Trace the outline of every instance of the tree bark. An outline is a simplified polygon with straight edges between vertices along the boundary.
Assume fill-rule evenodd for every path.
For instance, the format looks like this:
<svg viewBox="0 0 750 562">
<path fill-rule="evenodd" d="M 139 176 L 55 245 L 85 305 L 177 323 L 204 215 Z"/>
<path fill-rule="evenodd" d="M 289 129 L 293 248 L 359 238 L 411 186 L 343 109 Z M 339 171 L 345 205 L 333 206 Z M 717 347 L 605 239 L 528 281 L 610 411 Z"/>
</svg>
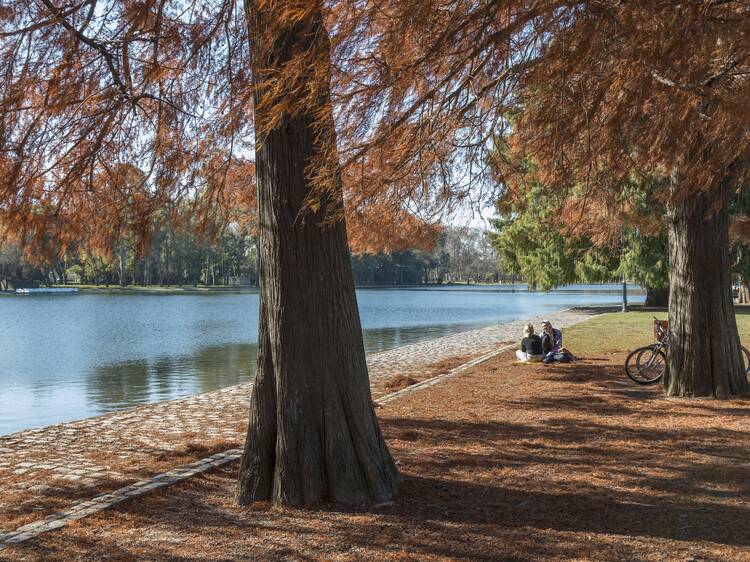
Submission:
<svg viewBox="0 0 750 562">
<path fill-rule="evenodd" d="M 667 307 L 669 302 L 669 288 L 655 289 L 651 287 L 646 287 L 646 296 L 644 305 L 650 307 Z"/>
<path fill-rule="evenodd" d="M 255 242 L 256 247 L 255 268 L 255 286 L 260 288 L 260 258 L 259 239 L 257 236 Z"/>
<path fill-rule="evenodd" d="M 726 180 L 713 191 L 697 194 L 669 206 L 670 297 L 669 304 L 669 318 L 672 334 L 668 359 L 668 373 L 663 379 L 666 392 L 671 396 L 711 396 L 722 398 L 748 394 L 748 383 L 744 374 L 732 295 L 728 229 L 728 207 L 731 185 Z"/>
<path fill-rule="evenodd" d="M 321 96 L 318 106 L 285 114 L 270 127 L 267 120 L 269 108 L 257 103 L 263 83 L 298 53 L 313 49 L 329 49 L 319 6 L 291 24 L 279 16 L 285 2 L 246 2 L 251 37 L 258 38 L 254 43 L 253 68 L 256 91 L 255 118 L 256 130 L 265 131 L 256 141 L 256 177 L 258 194 L 261 313 L 258 368 L 252 397 L 248 434 L 238 480 L 237 501 L 243 505 L 263 499 L 291 505 L 313 504 L 327 500 L 348 504 L 372 504 L 390 501 L 396 493 L 399 476 L 382 435 L 373 409 L 344 221 L 329 220 L 342 204 L 341 190 L 324 199 L 318 212 L 304 209 L 311 187 L 306 169 L 326 143 L 335 143 L 333 119 L 327 97 Z M 324 111 L 329 115 L 321 131 L 319 117 Z M 293 92 L 296 84 L 284 84 Z M 274 38 L 266 37 L 274 29 Z"/>
<path fill-rule="evenodd" d="M 740 285 L 738 293 L 738 304 L 746 304 L 750 303 L 750 285 L 747 280 L 743 279 Z"/>
<path fill-rule="evenodd" d="M 277 413 L 276 382 L 268 324 L 268 316 L 264 299 L 261 297 L 259 309 L 259 327 L 256 375 L 251 396 L 250 418 L 238 481 L 237 500 L 240 505 L 247 505 L 254 501 L 271 499 L 276 462 L 276 442 L 277 432 L 276 419 Z"/>
</svg>

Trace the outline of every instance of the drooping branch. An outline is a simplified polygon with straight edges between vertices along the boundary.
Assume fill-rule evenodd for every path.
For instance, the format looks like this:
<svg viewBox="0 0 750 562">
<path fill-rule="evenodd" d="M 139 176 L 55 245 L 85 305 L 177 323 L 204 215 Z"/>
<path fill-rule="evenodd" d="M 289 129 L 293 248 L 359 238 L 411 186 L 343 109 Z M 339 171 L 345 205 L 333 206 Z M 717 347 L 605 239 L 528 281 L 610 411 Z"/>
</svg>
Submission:
<svg viewBox="0 0 750 562">
<path fill-rule="evenodd" d="M 115 56 L 101 43 L 87 36 L 68 21 L 66 15 L 53 4 L 51 0 L 40 0 L 52 13 L 56 22 L 72 33 L 77 39 L 99 52 L 104 60 L 117 89 L 124 98 L 130 98 L 130 94 L 115 64 Z"/>
</svg>

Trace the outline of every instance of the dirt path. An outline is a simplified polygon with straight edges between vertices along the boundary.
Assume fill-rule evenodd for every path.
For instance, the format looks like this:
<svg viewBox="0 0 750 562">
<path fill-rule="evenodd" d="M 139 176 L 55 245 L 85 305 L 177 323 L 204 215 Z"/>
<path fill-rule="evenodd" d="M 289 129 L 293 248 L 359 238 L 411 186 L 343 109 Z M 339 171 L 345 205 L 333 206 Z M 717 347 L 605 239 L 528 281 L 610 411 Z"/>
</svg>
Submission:
<svg viewBox="0 0 750 562">
<path fill-rule="evenodd" d="M 232 497 L 236 466 L 228 467 L 91 517 L 1 552 L 0 556 L 30 560 L 89 559 L 241 560 L 249 558 L 303 560 L 523 559 L 534 560 L 750 560 L 750 401 L 669 400 L 662 397 L 658 388 L 636 388 L 621 375 L 621 355 L 593 358 L 568 366 L 517 366 L 507 353 L 444 383 L 396 400 L 378 411 L 389 443 L 406 480 L 396 505 L 373 511 L 348 510 L 332 506 L 309 510 L 262 507 L 251 511 L 234 507 Z"/>
</svg>

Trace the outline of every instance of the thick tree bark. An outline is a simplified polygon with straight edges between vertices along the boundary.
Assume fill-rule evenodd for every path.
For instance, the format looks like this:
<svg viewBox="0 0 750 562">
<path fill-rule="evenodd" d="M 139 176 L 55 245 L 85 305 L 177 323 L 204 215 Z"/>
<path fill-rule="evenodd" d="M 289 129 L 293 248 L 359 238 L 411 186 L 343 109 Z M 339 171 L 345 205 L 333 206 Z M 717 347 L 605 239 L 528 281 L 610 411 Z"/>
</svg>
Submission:
<svg viewBox="0 0 750 562">
<path fill-rule="evenodd" d="M 672 335 L 668 360 L 668 374 L 663 378 L 666 391 L 669 396 L 711 396 L 722 398 L 748 394 L 748 383 L 743 371 L 739 339 L 731 290 L 731 282 L 728 229 L 728 203 L 731 187 L 723 182 L 714 191 L 698 194 L 670 206 L 669 213 L 670 291 L 669 318 Z"/>
<path fill-rule="evenodd" d="M 669 302 L 669 288 L 657 289 L 646 287 L 646 296 L 644 305 L 650 307 L 667 307 Z"/>
<path fill-rule="evenodd" d="M 276 437 L 277 433 L 276 422 L 276 383 L 268 325 L 268 317 L 264 301 L 260 298 L 258 350 L 256 373 L 251 399 L 250 418 L 241 467 L 238 480 L 237 501 L 244 506 L 256 500 L 270 500 L 276 463 Z"/>
<path fill-rule="evenodd" d="M 344 221 L 330 221 L 331 213 L 341 209 L 341 191 L 324 199 L 318 212 L 304 209 L 311 188 L 306 169 L 322 148 L 321 142 L 335 143 L 333 120 L 327 98 L 320 99 L 319 106 L 285 115 L 267 131 L 267 108 L 257 103 L 261 83 L 298 53 L 311 49 L 327 49 L 328 40 L 319 9 L 292 26 L 277 17 L 283 2 L 249 3 L 247 9 L 254 44 L 253 75 L 256 82 L 256 130 L 265 131 L 256 141 L 256 166 L 258 197 L 261 312 L 258 371 L 252 396 L 249 429 L 238 481 L 237 500 L 240 504 L 269 499 L 290 505 L 312 504 L 325 500 L 349 504 L 373 504 L 390 501 L 397 491 L 398 473 L 383 438 L 373 409 Z M 322 131 L 315 118 L 325 112 L 330 115 Z M 263 38 L 272 28 L 276 39 L 264 42 Z M 293 91 L 295 84 L 285 84 Z"/>
</svg>

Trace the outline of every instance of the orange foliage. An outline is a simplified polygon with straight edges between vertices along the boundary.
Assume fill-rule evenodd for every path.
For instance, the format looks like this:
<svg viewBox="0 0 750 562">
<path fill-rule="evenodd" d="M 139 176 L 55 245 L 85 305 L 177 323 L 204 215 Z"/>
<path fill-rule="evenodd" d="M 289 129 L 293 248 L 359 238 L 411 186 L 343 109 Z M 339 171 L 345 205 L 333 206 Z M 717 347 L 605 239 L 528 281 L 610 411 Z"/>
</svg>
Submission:
<svg viewBox="0 0 750 562">
<path fill-rule="evenodd" d="M 417 244 L 428 242 L 434 227 L 417 216 L 435 217 L 467 197 L 483 206 L 500 194 L 490 166 L 496 138 L 512 132 L 517 153 L 531 153 L 539 160 L 541 180 L 560 189 L 583 184 L 585 196 L 564 213 L 587 220 L 612 208 L 608 201 L 631 173 L 675 174 L 674 197 L 713 188 L 720 177 L 737 183 L 745 176 L 750 153 L 750 66 L 750 2 L 653 0 L 580 2 L 557 0 L 474 2 L 463 0 L 265 0 L 287 21 L 300 21 L 323 6 L 331 48 L 318 42 L 254 84 L 250 66 L 253 47 L 274 41 L 280 29 L 254 29 L 243 4 L 232 0 L 16 0 L 0 12 L 0 223 L 17 237 L 38 242 L 53 235 L 63 247 L 84 231 L 101 246 L 124 223 L 144 231 L 156 208 L 180 209 L 187 200 L 206 232 L 218 224 L 209 217 L 252 208 L 252 164 L 247 160 L 255 141 L 287 115 L 319 106 L 320 157 L 308 164 L 312 206 L 331 189 L 343 188 L 355 248 L 396 248 L 414 236 Z M 120 166 L 133 166 L 143 174 L 140 191 L 122 194 L 108 178 Z M 264 123 L 252 123 L 253 103 L 263 106 Z M 337 140 L 324 135 L 333 114 Z M 253 211 L 240 211 L 241 220 L 252 221 Z"/>
<path fill-rule="evenodd" d="M 429 250 L 436 244 L 438 234 L 442 231 L 442 226 L 426 222 L 416 217 L 403 209 L 394 209 L 388 205 L 369 205 L 358 211 L 350 210 L 346 217 L 350 248 L 356 254 L 402 251 L 409 249 Z"/>
<path fill-rule="evenodd" d="M 511 142 L 519 153 L 533 153 L 542 183 L 562 189 L 575 184 L 582 186 L 588 199 L 600 198 L 599 209 L 592 208 L 591 212 L 605 212 L 634 173 L 644 178 L 653 173 L 672 179 L 668 199 L 673 201 L 729 184 L 737 190 L 750 168 L 750 78 L 750 2 L 690 2 L 641 0 L 632 2 L 609 1 L 583 4 L 550 22 L 549 35 L 540 43 L 535 65 L 522 81 L 519 98 L 523 110 Z"/>
<path fill-rule="evenodd" d="M 734 242 L 738 242 L 742 244 L 748 244 L 750 241 L 750 217 L 744 214 L 742 214 L 735 217 L 729 228 L 730 239 Z"/>
</svg>

